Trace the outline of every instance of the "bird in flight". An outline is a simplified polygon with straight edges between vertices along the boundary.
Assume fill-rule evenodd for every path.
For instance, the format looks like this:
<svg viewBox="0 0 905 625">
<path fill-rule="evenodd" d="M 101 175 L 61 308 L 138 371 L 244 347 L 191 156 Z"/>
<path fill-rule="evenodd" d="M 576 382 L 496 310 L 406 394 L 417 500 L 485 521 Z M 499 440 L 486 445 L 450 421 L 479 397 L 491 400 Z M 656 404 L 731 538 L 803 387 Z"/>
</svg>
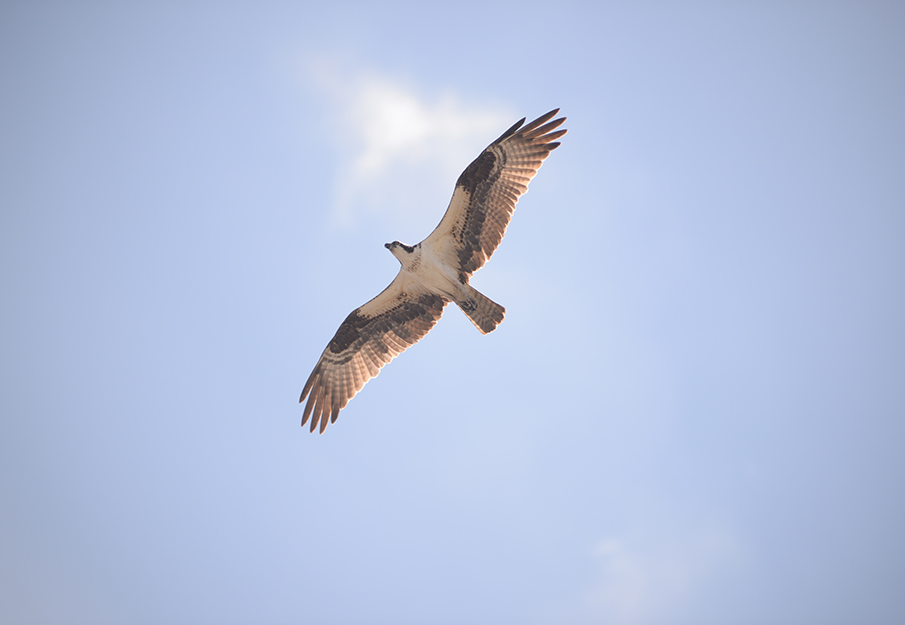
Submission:
<svg viewBox="0 0 905 625">
<path fill-rule="evenodd" d="M 560 110 L 556 109 L 525 125 L 524 117 L 485 149 L 459 176 L 447 211 L 437 227 L 426 239 L 413 246 L 395 241 L 384 245 L 400 262 L 401 268 L 392 283 L 376 297 L 350 313 L 327 346 L 302 390 L 300 404 L 308 397 L 301 423 L 303 427 L 310 418 L 310 431 L 324 432 L 329 422 L 335 422 L 340 411 L 384 365 L 425 336 L 440 318 L 447 303 L 454 301 L 482 333 L 490 333 L 503 320 L 505 309 L 470 286 L 469 279 L 489 259 L 500 243 L 520 197 L 549 154 L 561 144 L 557 140 L 568 131 L 556 129 L 565 121 L 564 117 L 551 120 Z"/>
</svg>

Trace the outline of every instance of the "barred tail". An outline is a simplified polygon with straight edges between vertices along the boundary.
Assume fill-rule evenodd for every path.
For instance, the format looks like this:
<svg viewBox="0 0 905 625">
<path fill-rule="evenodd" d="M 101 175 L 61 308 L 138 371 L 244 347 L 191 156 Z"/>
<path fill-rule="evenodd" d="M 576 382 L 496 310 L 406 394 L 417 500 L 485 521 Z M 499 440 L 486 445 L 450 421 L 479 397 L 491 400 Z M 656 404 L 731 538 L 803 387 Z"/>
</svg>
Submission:
<svg viewBox="0 0 905 625">
<path fill-rule="evenodd" d="M 505 308 L 491 300 L 469 285 L 465 285 L 471 301 L 457 302 L 458 305 L 480 331 L 484 334 L 486 334 L 494 330 L 503 319 L 505 314 Z"/>
</svg>

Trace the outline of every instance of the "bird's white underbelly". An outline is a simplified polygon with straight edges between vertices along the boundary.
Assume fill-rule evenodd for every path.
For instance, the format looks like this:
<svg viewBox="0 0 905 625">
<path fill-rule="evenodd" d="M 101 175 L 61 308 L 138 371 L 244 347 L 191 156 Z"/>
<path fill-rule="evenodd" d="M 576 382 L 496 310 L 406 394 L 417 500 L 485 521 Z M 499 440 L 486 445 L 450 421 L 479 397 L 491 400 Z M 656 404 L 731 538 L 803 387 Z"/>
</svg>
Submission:
<svg viewBox="0 0 905 625">
<path fill-rule="evenodd" d="M 426 265 L 422 262 L 413 272 L 409 272 L 411 276 L 425 287 L 429 291 L 443 295 L 447 299 L 455 301 L 460 301 L 466 297 L 464 288 L 455 277 L 449 275 L 449 272 L 444 271 L 442 267 Z"/>
<path fill-rule="evenodd" d="M 430 291 L 441 295 L 452 301 L 460 302 L 467 298 L 466 288 L 458 281 L 458 271 L 431 254 L 423 251 L 417 263 L 404 269 L 408 274 Z"/>
</svg>

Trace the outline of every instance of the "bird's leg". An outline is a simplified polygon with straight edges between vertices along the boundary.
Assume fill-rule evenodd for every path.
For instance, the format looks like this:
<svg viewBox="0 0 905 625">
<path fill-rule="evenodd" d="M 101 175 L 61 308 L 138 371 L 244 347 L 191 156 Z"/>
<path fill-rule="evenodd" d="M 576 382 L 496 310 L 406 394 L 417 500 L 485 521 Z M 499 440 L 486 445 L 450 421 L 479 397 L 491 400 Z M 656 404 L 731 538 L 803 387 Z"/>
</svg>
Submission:
<svg viewBox="0 0 905 625">
<path fill-rule="evenodd" d="M 458 304 L 463 310 L 469 312 L 474 311 L 477 307 L 477 302 L 472 298 L 467 298 L 467 299 L 459 301 Z"/>
</svg>

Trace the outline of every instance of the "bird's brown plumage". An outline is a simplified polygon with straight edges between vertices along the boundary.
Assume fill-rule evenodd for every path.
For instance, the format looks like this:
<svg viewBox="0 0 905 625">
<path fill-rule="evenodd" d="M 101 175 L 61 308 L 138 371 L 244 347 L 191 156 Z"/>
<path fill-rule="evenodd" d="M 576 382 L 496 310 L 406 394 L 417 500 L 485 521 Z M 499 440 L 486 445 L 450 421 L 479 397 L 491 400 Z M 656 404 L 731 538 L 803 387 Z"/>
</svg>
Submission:
<svg viewBox="0 0 905 625">
<path fill-rule="evenodd" d="M 524 126 L 525 118 L 516 123 L 481 153 L 459 177 L 449 206 L 441 222 L 423 243 L 435 245 L 448 262 L 455 263 L 462 279 L 466 279 L 483 266 L 500 244 L 520 196 L 526 192 L 528 185 L 552 150 L 561 144 L 555 140 L 566 134 L 567 130 L 556 130 L 566 119 L 561 118 L 548 122 L 560 109 L 555 109 Z"/>
<path fill-rule="evenodd" d="M 437 228 L 417 246 L 422 256 L 441 263 L 457 275 L 460 283 L 466 286 L 471 275 L 487 261 L 501 242 L 518 200 L 550 152 L 560 145 L 556 140 L 567 132 L 557 129 L 566 118 L 549 121 L 557 113 L 556 109 L 523 126 L 525 119 L 520 120 L 483 151 L 460 175 L 447 211 Z M 302 426 L 310 419 L 312 433 L 319 427 L 322 434 L 330 422 L 335 422 L 339 412 L 385 364 L 422 338 L 440 318 L 449 297 L 430 288 L 403 267 L 392 283 L 374 299 L 350 313 L 324 351 L 301 394 L 300 403 L 308 397 L 302 420 Z M 492 326 L 479 327 L 483 333 L 492 330 L 502 317 L 500 312 Z M 469 287 L 474 297 L 486 298 Z M 503 307 L 486 300 L 501 311 Z"/>
<path fill-rule="evenodd" d="M 335 422 L 339 412 L 383 366 L 423 337 L 438 321 L 448 300 L 425 290 L 415 281 L 408 278 L 400 272 L 396 279 L 377 297 L 350 313 L 324 351 L 301 394 L 300 403 L 311 394 L 303 414 L 302 426 L 311 418 L 311 433 L 320 425 L 321 434 L 326 429 L 328 422 Z"/>
</svg>

